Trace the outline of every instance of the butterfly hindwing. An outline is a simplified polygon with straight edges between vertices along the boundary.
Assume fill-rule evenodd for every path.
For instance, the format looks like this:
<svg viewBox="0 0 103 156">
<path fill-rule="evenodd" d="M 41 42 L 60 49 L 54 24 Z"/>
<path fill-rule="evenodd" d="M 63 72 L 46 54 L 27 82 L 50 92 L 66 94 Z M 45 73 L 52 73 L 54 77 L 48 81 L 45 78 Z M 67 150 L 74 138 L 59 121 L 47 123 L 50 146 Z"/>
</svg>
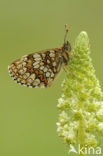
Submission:
<svg viewBox="0 0 103 156">
<path fill-rule="evenodd" d="M 60 70 L 62 65 L 60 55 L 60 49 L 56 48 L 56 49 L 47 50 L 39 52 L 36 52 L 32 54 L 27 55 L 16 61 L 12 63 L 9 67 L 9 71 L 10 75 L 14 80 L 23 85 L 25 85 L 31 87 L 46 87 L 50 86 L 53 81 Z"/>
</svg>

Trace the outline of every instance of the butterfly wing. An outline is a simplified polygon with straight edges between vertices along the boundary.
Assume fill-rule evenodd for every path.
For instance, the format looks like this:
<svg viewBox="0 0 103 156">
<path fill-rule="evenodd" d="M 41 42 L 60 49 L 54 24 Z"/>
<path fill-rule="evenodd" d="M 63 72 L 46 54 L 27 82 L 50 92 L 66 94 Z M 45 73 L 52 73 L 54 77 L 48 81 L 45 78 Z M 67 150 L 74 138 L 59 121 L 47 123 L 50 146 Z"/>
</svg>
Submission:
<svg viewBox="0 0 103 156">
<path fill-rule="evenodd" d="M 61 54 L 60 51 L 61 49 L 56 48 L 56 49 L 47 50 L 40 52 L 36 52 L 32 54 L 26 55 L 28 56 L 23 56 L 21 59 L 17 60 L 10 65 L 8 69 L 9 69 L 10 76 L 18 83 L 31 87 L 46 87 L 50 86 L 53 81 L 60 70 L 62 65 L 62 63 L 60 55 Z"/>
</svg>

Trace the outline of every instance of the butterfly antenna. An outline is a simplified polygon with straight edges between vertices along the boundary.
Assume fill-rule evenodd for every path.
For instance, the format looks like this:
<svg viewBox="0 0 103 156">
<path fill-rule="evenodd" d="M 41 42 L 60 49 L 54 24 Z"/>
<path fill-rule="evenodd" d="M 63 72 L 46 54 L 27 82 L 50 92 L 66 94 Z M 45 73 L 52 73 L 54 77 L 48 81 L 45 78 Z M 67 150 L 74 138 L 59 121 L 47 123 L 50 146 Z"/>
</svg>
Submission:
<svg viewBox="0 0 103 156">
<path fill-rule="evenodd" d="M 65 31 L 64 42 L 65 45 L 66 41 L 66 40 L 68 32 L 69 31 L 68 28 L 67 24 L 65 24 Z"/>
</svg>

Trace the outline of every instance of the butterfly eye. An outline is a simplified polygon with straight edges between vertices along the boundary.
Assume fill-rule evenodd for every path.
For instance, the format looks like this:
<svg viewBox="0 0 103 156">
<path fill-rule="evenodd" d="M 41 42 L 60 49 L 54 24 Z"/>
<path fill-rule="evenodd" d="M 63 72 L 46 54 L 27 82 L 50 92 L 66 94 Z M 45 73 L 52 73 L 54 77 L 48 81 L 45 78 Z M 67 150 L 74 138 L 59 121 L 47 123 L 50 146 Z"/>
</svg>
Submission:
<svg viewBox="0 0 103 156">
<path fill-rule="evenodd" d="M 71 51 L 71 47 L 69 42 L 67 40 L 67 44 L 66 42 L 63 47 L 65 49 L 63 50 L 68 50 L 70 52 Z"/>
</svg>

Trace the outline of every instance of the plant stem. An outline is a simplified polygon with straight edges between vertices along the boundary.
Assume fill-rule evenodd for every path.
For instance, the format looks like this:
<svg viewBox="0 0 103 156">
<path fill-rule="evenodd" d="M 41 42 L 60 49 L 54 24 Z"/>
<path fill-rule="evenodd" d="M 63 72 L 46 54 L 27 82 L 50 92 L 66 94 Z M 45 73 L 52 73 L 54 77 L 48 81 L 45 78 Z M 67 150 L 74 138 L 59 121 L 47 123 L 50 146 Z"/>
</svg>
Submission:
<svg viewBox="0 0 103 156">
<path fill-rule="evenodd" d="M 79 122 L 78 136 L 78 142 L 80 146 L 81 150 L 83 147 L 83 152 L 85 152 L 84 149 L 85 144 L 84 146 L 85 142 L 85 127 L 84 120 L 82 118 Z M 85 153 L 84 155 L 81 151 L 79 154 L 81 156 L 85 156 Z"/>
</svg>

